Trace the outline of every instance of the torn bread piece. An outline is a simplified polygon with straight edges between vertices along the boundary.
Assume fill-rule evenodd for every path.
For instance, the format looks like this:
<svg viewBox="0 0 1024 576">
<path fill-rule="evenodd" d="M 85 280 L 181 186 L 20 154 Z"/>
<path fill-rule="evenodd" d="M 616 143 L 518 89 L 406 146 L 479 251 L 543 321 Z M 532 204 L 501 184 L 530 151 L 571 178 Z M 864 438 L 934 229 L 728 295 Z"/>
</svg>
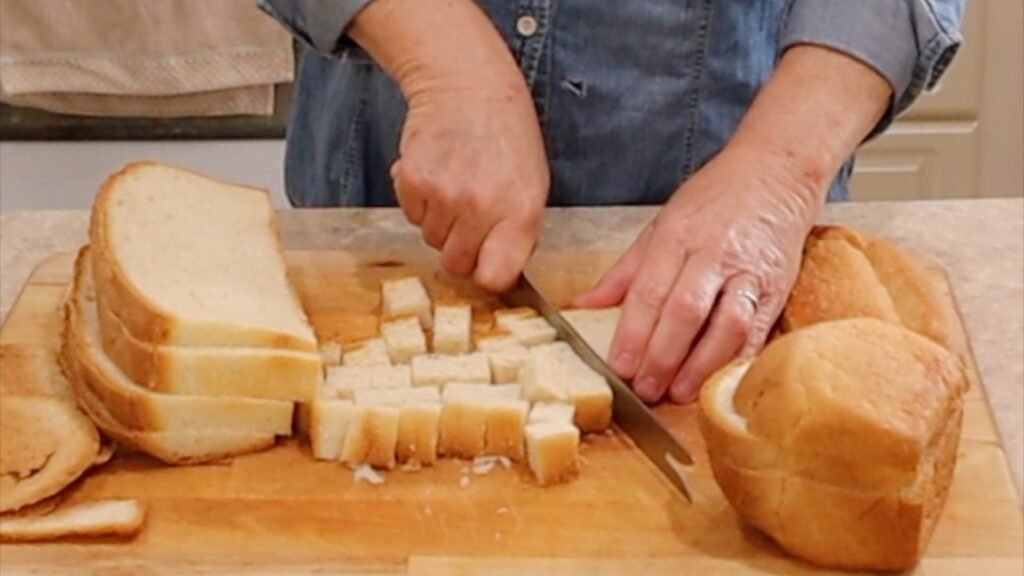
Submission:
<svg viewBox="0 0 1024 576">
<path fill-rule="evenodd" d="M 573 423 L 575 415 L 575 409 L 574 405 L 570 403 L 541 401 L 533 403 L 528 418 L 528 423 L 551 422 L 556 422 Z"/>
<path fill-rule="evenodd" d="M 19 542 L 45 541 L 71 537 L 128 537 L 136 535 L 143 525 L 146 510 L 138 501 L 129 499 L 118 499 L 83 503 L 57 509 L 42 515 L 22 515 L 0 516 L 0 541 Z"/>
<path fill-rule="evenodd" d="M 360 366 L 383 365 L 391 365 L 391 361 L 388 352 L 387 347 L 383 338 L 371 338 L 346 349 L 343 353 L 341 361 L 343 366 Z"/>
<path fill-rule="evenodd" d="M 425 354 L 413 357 L 411 361 L 412 375 L 412 382 L 414 386 L 428 386 L 441 387 L 450 382 L 475 383 L 489 383 L 491 379 L 491 373 L 487 357 L 483 352 L 450 356 L 446 356 L 435 354 Z"/>
<path fill-rule="evenodd" d="M 440 455 L 461 458 L 471 458 L 484 453 L 486 426 L 490 401 L 488 392 L 489 384 L 458 383 L 450 383 L 445 386 L 442 396 L 443 404 L 439 428 L 439 438 L 438 451 Z"/>
<path fill-rule="evenodd" d="M 401 390 L 357 390 L 355 404 L 343 442 L 341 460 L 350 465 L 368 464 L 378 468 L 392 469 L 395 464 L 395 450 L 397 441 L 400 403 L 392 394 Z"/>
<path fill-rule="evenodd" d="M 472 305 L 436 305 L 434 309 L 434 316 L 431 348 L 434 353 L 441 354 L 465 354 L 470 352 L 472 347 Z"/>
<path fill-rule="evenodd" d="M 427 346 L 426 337 L 417 318 L 411 316 L 381 323 L 381 334 L 385 343 L 391 363 L 396 364 L 407 364 L 413 357 L 427 353 Z"/>
<path fill-rule="evenodd" d="M 551 421 L 544 421 L 527 424 L 525 433 L 527 454 L 529 467 L 540 485 L 550 485 L 566 482 L 576 477 L 580 467 L 578 451 L 580 439 L 580 430 L 570 423 Z"/>
<path fill-rule="evenodd" d="M 529 350 L 515 341 L 514 345 L 503 349 L 486 352 L 493 383 L 505 383 L 516 382 L 529 354 Z"/>
<path fill-rule="evenodd" d="M 381 286 L 381 313 L 383 319 L 390 319 L 413 315 L 418 319 L 421 329 L 428 330 L 433 327 L 433 320 L 431 312 L 431 300 L 421 280 L 414 276 L 382 281 Z"/>
<path fill-rule="evenodd" d="M 396 454 L 399 464 L 429 466 L 436 463 L 440 420 L 442 411 L 441 396 L 439 390 L 433 387 L 415 387 L 402 390 L 403 396 L 400 408 Z"/>
<path fill-rule="evenodd" d="M 335 461 L 341 459 L 346 435 L 355 410 L 353 401 L 347 400 L 330 399 L 317 401 L 312 404 L 309 411 L 309 431 L 311 447 L 314 458 L 321 460 Z"/>
<path fill-rule="evenodd" d="M 343 347 L 340 341 L 333 340 L 324 341 L 319 344 L 319 351 L 323 365 L 326 367 L 342 365 Z"/>
</svg>

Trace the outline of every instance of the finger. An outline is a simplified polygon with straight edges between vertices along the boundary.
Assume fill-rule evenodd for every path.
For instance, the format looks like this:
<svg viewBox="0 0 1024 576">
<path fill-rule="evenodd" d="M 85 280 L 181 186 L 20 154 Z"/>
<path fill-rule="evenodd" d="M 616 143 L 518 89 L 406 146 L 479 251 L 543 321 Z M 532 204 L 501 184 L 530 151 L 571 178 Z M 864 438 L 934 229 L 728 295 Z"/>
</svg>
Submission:
<svg viewBox="0 0 1024 576">
<path fill-rule="evenodd" d="M 648 343 L 664 304 L 683 266 L 686 256 L 682 249 L 672 249 L 669 244 L 658 246 L 658 234 L 652 233 L 648 248 L 643 253 L 641 265 L 623 301 L 621 315 L 612 344 L 610 357 L 611 367 L 621 378 L 630 379 L 636 375 L 641 360 L 645 354 Z"/>
<path fill-rule="evenodd" d="M 454 221 L 454 212 L 438 205 L 435 203 L 428 203 L 421 227 L 421 231 L 424 239 L 427 244 L 432 247 L 441 250 L 452 228 Z"/>
<path fill-rule="evenodd" d="M 629 248 L 604 275 L 597 285 L 589 291 L 576 297 L 572 303 L 573 307 L 586 308 L 595 308 L 613 306 L 621 303 L 639 268 L 651 233 L 651 227 L 647 226 Z"/>
<path fill-rule="evenodd" d="M 400 159 L 392 165 L 390 172 L 397 200 L 407 219 L 412 224 L 419 227 L 422 223 L 426 212 L 426 202 L 423 195 L 410 184 L 404 174 L 403 166 Z"/>
<path fill-rule="evenodd" d="M 511 288 L 526 265 L 536 246 L 539 223 L 522 223 L 508 219 L 497 222 L 486 236 L 479 250 L 477 265 L 473 274 L 474 280 L 479 286 L 494 292 L 500 292 Z"/>
<path fill-rule="evenodd" d="M 741 357 L 749 358 L 754 356 L 764 345 L 785 303 L 785 299 L 777 296 L 773 293 L 761 296 L 758 311 L 753 321 L 747 341 L 740 353 Z"/>
<path fill-rule="evenodd" d="M 694 401 L 707 378 L 736 357 L 745 344 L 752 329 L 756 313 L 759 288 L 757 279 L 747 273 L 730 278 L 723 287 L 717 304 L 712 312 L 708 327 L 681 368 L 670 388 L 670 397 L 674 402 L 687 403 Z"/>
<path fill-rule="evenodd" d="M 658 401 L 669 388 L 711 312 L 723 281 L 719 271 L 717 259 L 699 253 L 688 259 L 662 308 L 634 384 L 638 395 L 650 402 Z"/>
<path fill-rule="evenodd" d="M 448 272 L 457 276 L 470 276 L 476 268 L 478 260 L 478 254 L 485 238 L 490 229 L 482 219 L 469 217 L 457 217 L 443 246 L 441 257 L 442 266 Z"/>
</svg>

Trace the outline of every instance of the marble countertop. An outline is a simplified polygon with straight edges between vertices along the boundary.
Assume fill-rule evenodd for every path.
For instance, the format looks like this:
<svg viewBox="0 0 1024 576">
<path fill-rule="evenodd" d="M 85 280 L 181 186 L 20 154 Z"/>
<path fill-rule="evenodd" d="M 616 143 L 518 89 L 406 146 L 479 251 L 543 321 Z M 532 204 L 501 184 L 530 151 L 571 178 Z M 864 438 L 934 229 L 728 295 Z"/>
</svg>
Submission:
<svg viewBox="0 0 1024 576">
<path fill-rule="evenodd" d="M 1019 495 L 1024 475 L 1024 199 L 994 199 L 875 203 L 848 203 L 827 206 L 822 221 L 846 224 L 871 231 L 936 260 L 949 272 L 1004 445 Z M 0 315 L 5 316 L 35 264 L 54 252 L 75 250 L 86 239 L 87 212 L 0 212 Z M 392 247 L 420 245 L 419 237 L 397 210 L 351 209 L 347 210 L 292 210 L 281 212 L 280 225 L 286 245 L 294 249 L 378 248 L 383 241 Z M 654 207 L 551 209 L 546 219 L 541 246 L 551 250 L 565 249 L 622 250 L 655 213 Z"/>
</svg>

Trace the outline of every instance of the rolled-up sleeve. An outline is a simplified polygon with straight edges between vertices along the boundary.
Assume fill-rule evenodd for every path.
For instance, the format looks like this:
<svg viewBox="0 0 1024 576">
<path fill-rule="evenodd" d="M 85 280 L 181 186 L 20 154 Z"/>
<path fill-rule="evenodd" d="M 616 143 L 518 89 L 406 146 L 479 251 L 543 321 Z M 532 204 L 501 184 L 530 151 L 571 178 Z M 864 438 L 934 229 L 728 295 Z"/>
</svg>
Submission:
<svg viewBox="0 0 1024 576">
<path fill-rule="evenodd" d="M 257 0 L 257 6 L 290 30 L 292 34 L 315 50 L 330 56 L 342 56 L 354 45 L 346 35 L 345 30 L 361 9 L 373 0 Z"/>
<path fill-rule="evenodd" d="M 960 33 L 966 0 L 793 0 L 782 29 L 781 50 L 797 44 L 818 44 L 848 54 L 866 63 L 888 79 L 894 90 L 892 103 L 887 114 L 871 134 L 875 135 L 886 128 L 892 119 L 904 111 L 925 91 L 934 88 L 963 42 Z"/>
</svg>

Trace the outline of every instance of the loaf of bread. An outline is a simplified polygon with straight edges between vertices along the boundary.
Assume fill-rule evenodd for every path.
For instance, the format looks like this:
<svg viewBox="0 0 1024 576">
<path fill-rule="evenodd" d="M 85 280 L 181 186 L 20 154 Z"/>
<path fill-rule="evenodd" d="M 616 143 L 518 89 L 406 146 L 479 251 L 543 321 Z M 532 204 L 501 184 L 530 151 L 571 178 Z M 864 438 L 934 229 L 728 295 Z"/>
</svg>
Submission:
<svg viewBox="0 0 1024 576">
<path fill-rule="evenodd" d="M 318 352 L 317 341 L 297 295 L 289 281 L 269 195 L 264 191 L 221 182 L 181 169 L 153 163 L 133 163 L 108 179 L 95 200 L 89 232 L 95 280 L 102 300 L 137 340 L 155 345 L 262 347 Z"/>
<path fill-rule="evenodd" d="M 783 331 L 790 331 L 825 321 L 859 317 L 869 317 L 904 326 L 944 346 L 963 360 L 967 351 L 952 308 L 946 304 L 920 263 L 899 247 L 887 241 L 841 226 L 820 226 L 813 229 L 806 242 L 800 273 L 781 316 L 780 324 Z"/>
<path fill-rule="evenodd" d="M 776 338 L 751 362 L 737 361 L 720 370 L 705 384 L 700 396 L 700 426 L 706 441 L 713 475 L 728 500 L 746 521 L 767 533 L 792 554 L 827 568 L 897 570 L 914 566 L 926 548 L 949 489 L 956 460 L 966 378 L 956 357 L 933 341 L 898 324 L 873 318 L 853 318 L 811 325 Z"/>
</svg>

